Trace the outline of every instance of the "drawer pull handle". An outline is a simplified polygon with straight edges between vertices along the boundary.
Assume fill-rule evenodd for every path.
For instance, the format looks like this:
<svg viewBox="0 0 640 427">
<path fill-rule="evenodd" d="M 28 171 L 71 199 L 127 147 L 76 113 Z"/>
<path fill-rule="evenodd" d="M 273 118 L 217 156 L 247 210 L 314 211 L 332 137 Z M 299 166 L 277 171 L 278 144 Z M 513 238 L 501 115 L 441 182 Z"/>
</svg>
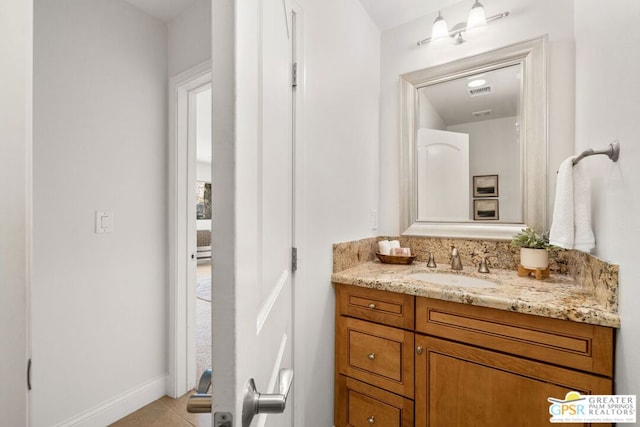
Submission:
<svg viewBox="0 0 640 427">
<path fill-rule="evenodd" d="M 416 349 L 416 351 L 418 355 L 422 355 L 423 351 L 423 347 L 422 346 L 418 346 Z"/>
<path fill-rule="evenodd" d="M 376 305 L 375 303 L 371 303 L 367 306 L 371 309 L 376 309 Z"/>
<path fill-rule="evenodd" d="M 367 418 L 368 423 L 370 424 L 374 424 L 375 422 L 375 417 L 373 416 L 369 416 L 371 417 Z"/>
<path fill-rule="evenodd" d="M 368 358 L 371 360 L 374 360 L 375 358 L 375 353 L 371 352 L 373 353 L 368 354 Z"/>
</svg>

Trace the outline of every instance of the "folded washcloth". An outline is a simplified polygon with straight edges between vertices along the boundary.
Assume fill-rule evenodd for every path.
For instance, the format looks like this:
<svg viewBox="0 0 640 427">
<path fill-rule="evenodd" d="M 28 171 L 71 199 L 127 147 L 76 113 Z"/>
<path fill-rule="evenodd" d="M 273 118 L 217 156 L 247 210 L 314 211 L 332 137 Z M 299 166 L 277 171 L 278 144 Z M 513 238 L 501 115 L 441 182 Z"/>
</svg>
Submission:
<svg viewBox="0 0 640 427">
<path fill-rule="evenodd" d="M 549 238 L 552 245 L 568 249 L 577 249 L 588 253 L 595 245 L 595 240 L 591 226 L 590 197 L 590 185 L 583 172 L 581 164 L 573 165 L 574 157 L 570 157 L 562 162 L 558 172 L 553 217 Z"/>
</svg>

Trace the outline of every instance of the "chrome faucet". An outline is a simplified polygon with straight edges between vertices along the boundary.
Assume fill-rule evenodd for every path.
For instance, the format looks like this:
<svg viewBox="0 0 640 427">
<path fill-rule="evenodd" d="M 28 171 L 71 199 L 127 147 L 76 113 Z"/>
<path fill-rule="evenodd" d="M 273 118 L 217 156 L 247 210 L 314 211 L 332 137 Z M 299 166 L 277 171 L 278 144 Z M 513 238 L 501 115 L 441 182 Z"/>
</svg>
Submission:
<svg viewBox="0 0 640 427">
<path fill-rule="evenodd" d="M 462 270 L 463 268 L 460 257 L 458 249 L 456 247 L 452 246 L 451 257 L 451 269 L 456 270 Z"/>
<path fill-rule="evenodd" d="M 486 256 L 482 256 L 478 266 L 478 270 L 477 271 L 481 273 L 489 273 L 490 271 L 488 267 L 488 261 Z"/>
<path fill-rule="evenodd" d="M 434 256 L 432 252 L 430 252 L 427 264 L 427 267 L 432 268 L 436 268 L 437 266 L 435 261 Z"/>
</svg>

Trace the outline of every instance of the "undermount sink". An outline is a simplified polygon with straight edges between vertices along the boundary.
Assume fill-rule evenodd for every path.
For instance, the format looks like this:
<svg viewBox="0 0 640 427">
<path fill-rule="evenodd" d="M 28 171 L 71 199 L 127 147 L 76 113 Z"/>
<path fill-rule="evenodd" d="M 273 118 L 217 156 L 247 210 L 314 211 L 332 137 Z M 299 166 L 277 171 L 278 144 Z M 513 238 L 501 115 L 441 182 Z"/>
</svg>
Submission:
<svg viewBox="0 0 640 427">
<path fill-rule="evenodd" d="M 408 277 L 415 280 L 419 280 L 441 285 L 462 287 L 485 288 L 492 288 L 497 286 L 496 282 L 458 274 L 421 272 L 420 273 L 414 273 L 409 275 Z"/>
</svg>

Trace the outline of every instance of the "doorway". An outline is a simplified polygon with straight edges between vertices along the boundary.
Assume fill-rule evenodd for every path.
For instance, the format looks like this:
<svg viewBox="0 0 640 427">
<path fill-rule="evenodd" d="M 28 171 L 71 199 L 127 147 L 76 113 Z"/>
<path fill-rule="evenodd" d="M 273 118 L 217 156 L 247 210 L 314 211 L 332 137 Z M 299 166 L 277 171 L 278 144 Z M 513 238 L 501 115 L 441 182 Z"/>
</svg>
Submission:
<svg viewBox="0 0 640 427">
<path fill-rule="evenodd" d="M 190 202 L 195 211 L 188 214 L 190 221 L 196 221 L 196 264 L 190 267 L 196 269 L 195 276 L 195 282 L 190 281 L 187 286 L 195 286 L 195 302 L 194 309 L 188 312 L 188 317 L 195 323 L 188 323 L 188 336 L 193 335 L 194 344 L 188 348 L 188 375 L 193 376 L 194 385 L 204 371 L 211 368 L 211 287 L 212 265 L 212 236 L 211 232 L 212 210 L 212 143 L 211 139 L 212 119 L 211 83 L 190 92 L 190 96 L 195 98 L 195 103 L 190 103 L 189 115 L 190 130 L 195 126 L 195 132 L 189 132 L 195 135 L 195 145 L 190 141 L 189 148 L 195 146 L 195 165 L 190 157 L 189 170 L 195 169 L 195 182 L 190 180 L 190 185 L 195 188 L 195 196 Z M 195 372 L 189 367 L 195 359 Z M 195 124 L 191 121 L 195 115 Z M 194 173 L 187 173 L 191 178 Z"/>
<path fill-rule="evenodd" d="M 210 368 L 211 280 L 211 174 L 211 62 L 206 62 L 173 77 L 170 82 L 169 201 L 169 345 L 169 376 L 167 394 L 176 399 L 196 387 L 196 381 L 204 367 Z"/>
</svg>

